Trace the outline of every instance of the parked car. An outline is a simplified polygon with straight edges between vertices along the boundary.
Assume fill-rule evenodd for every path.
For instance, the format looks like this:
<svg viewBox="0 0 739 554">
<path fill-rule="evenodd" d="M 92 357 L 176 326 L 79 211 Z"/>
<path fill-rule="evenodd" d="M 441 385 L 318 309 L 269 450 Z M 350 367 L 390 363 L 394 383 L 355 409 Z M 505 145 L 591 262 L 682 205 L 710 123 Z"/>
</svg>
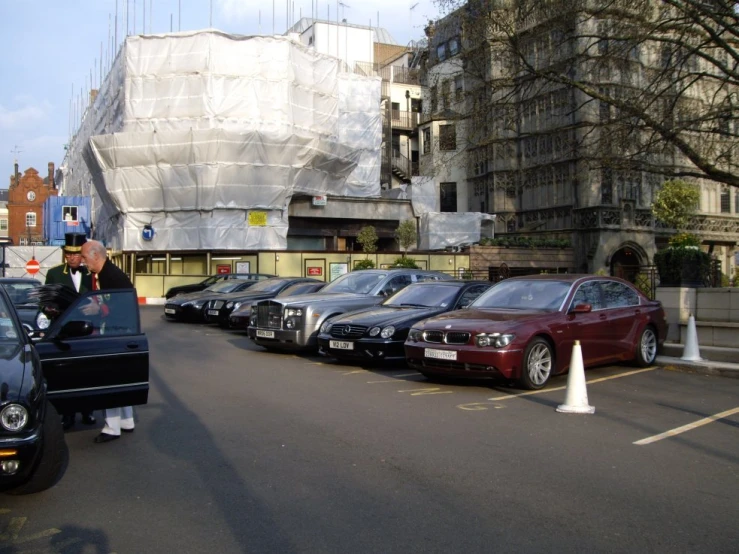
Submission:
<svg viewBox="0 0 739 554">
<path fill-rule="evenodd" d="M 315 293 L 323 289 L 328 284 L 323 281 L 305 281 L 293 284 L 280 291 L 275 297 L 277 298 Z M 229 328 L 246 331 L 251 321 L 253 307 L 258 300 L 256 301 L 242 304 L 239 308 L 234 309 L 229 317 Z"/>
<path fill-rule="evenodd" d="M 297 349 L 304 350 L 317 349 L 317 333 L 324 321 L 345 312 L 378 304 L 411 283 L 432 280 L 448 280 L 452 278 L 443 272 L 408 269 L 370 269 L 351 272 L 339 277 L 317 293 L 265 300 L 256 303 L 251 324 L 247 330 L 248 336 L 256 343 L 268 349 Z"/>
<path fill-rule="evenodd" d="M 0 284 L 8 293 L 9 298 L 16 309 L 24 326 L 30 331 L 37 333 L 41 332 L 49 326 L 50 320 L 39 308 L 38 301 L 30 293 L 42 284 L 37 280 L 32 278 L 14 278 L 6 277 L 0 279 Z"/>
<path fill-rule="evenodd" d="M 652 364 L 666 337 L 667 323 L 661 303 L 649 299 L 629 282 L 617 278 L 592 275 L 549 274 L 506 279 L 484 293 L 466 310 L 452 312 L 422 321 L 412 328 L 405 344 L 406 359 L 409 365 L 428 377 L 464 377 L 479 378 L 500 377 L 517 381 L 526 389 L 538 389 L 545 386 L 551 375 L 562 373 L 568 369 L 574 340 L 580 340 L 585 367 L 632 360 L 642 367 Z"/>
<path fill-rule="evenodd" d="M 449 311 L 465 308 L 481 294 L 492 286 L 492 282 L 480 281 L 450 280 L 416 283 L 407 286 L 377 306 L 349 312 L 331 319 L 323 323 L 318 336 L 319 352 L 329 355 L 341 360 L 354 360 L 377 361 L 392 359 L 405 359 L 404 344 L 411 326 L 424 319 Z"/>
<path fill-rule="evenodd" d="M 7 292 L 0 286 L 0 369 L 2 373 L 3 393 L 0 398 L 0 490 L 16 494 L 34 493 L 49 488 L 61 478 L 68 454 L 59 413 L 85 411 L 146 403 L 148 396 L 149 347 L 147 339 L 140 326 L 138 302 L 134 289 L 87 293 L 77 300 L 51 324 L 44 337 L 32 339 L 24 330 L 17 312 L 12 307 Z M 105 317 L 87 316 L 81 309 L 92 300 L 109 306 Z"/>
<path fill-rule="evenodd" d="M 165 295 L 165 299 L 169 299 L 177 295 L 201 291 L 221 281 L 234 279 L 247 280 L 262 280 L 275 276 L 270 274 L 250 273 L 229 273 L 225 274 L 217 274 L 209 277 L 198 283 L 175 286 L 168 289 Z"/>
<path fill-rule="evenodd" d="M 219 298 L 210 300 L 205 306 L 204 317 L 207 323 L 215 323 L 224 328 L 230 327 L 229 317 L 234 310 L 244 305 L 249 309 L 252 303 L 256 301 L 275 297 L 280 292 L 291 285 L 304 282 L 309 283 L 324 283 L 315 279 L 303 277 L 274 277 L 256 283 L 245 291 L 226 294 Z"/>
<path fill-rule="evenodd" d="M 235 279 L 220 281 L 201 291 L 179 294 L 165 302 L 164 309 L 164 315 L 168 320 L 172 320 L 192 322 L 204 321 L 204 315 L 205 305 L 212 299 L 219 298 L 228 293 L 241 292 L 258 283 L 258 280 L 248 280 Z"/>
</svg>

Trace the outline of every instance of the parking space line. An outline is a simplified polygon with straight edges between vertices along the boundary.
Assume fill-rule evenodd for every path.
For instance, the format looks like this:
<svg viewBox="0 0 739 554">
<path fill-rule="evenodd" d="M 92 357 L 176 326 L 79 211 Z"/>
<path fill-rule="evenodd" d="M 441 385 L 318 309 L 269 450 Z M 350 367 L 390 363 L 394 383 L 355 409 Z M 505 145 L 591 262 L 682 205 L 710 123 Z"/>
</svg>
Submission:
<svg viewBox="0 0 739 554">
<path fill-rule="evenodd" d="M 488 405 L 492 404 L 496 401 L 507 400 L 516 398 L 562 390 L 566 390 L 566 385 L 561 387 L 547 388 L 515 394 L 506 395 L 497 397 L 492 397 L 480 402 L 475 402 L 458 405 L 457 408 L 468 411 L 483 411 L 488 409 Z M 658 366 L 651 367 L 618 374 L 607 377 L 600 378 L 587 381 L 587 384 L 593 384 L 622 377 L 624 377 L 658 369 Z M 498 406 L 493 406 L 497 408 Z"/>
<path fill-rule="evenodd" d="M 739 412 L 739 407 L 738 407 L 702 419 L 686 425 L 667 431 L 663 433 L 642 439 L 633 443 L 636 445 L 644 445 L 653 443 L 666 438 L 672 437 L 685 432 L 692 430 L 720 419 L 722 419 Z"/>
<path fill-rule="evenodd" d="M 566 389 L 566 385 L 561 387 L 547 388 L 516 394 L 490 398 L 488 400 L 493 401 L 504 400 L 526 396 L 545 393 L 555 391 L 564 390 Z M 628 372 L 617 374 L 610 376 L 586 381 L 588 385 L 619 378 L 633 375 L 657 369 L 657 365 L 653 367 L 645 368 Z"/>
<path fill-rule="evenodd" d="M 411 396 L 431 395 L 436 394 L 449 394 L 455 392 L 441 389 L 437 387 L 435 388 L 413 389 L 400 390 L 397 392 L 404 393 L 410 393 Z"/>
</svg>

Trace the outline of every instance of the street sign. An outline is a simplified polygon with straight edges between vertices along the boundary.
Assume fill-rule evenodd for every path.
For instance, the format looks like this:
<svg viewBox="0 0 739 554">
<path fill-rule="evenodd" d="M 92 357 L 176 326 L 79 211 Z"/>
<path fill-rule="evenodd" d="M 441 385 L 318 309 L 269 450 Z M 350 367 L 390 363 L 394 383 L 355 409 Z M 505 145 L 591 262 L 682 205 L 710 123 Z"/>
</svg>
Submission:
<svg viewBox="0 0 739 554">
<path fill-rule="evenodd" d="M 38 261 L 34 259 L 30 259 L 26 264 L 26 272 L 32 275 L 35 275 L 40 269 L 40 265 Z"/>
</svg>

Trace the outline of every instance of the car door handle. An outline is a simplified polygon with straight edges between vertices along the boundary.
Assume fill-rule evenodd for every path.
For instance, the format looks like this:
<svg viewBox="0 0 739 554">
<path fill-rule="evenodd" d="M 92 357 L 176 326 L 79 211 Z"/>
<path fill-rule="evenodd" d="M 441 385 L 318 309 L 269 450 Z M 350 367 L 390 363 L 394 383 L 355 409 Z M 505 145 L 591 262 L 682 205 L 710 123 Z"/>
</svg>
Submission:
<svg viewBox="0 0 739 554">
<path fill-rule="evenodd" d="M 139 344 L 134 342 L 133 343 L 129 343 L 126 345 L 128 349 L 137 349 L 139 348 Z"/>
</svg>

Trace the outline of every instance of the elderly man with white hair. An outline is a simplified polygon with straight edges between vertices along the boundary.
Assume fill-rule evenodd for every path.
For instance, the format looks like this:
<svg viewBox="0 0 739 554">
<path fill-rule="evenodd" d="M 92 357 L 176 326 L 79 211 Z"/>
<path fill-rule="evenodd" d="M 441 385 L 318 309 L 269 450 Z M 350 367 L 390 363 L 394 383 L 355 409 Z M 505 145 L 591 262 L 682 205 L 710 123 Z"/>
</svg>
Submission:
<svg viewBox="0 0 739 554">
<path fill-rule="evenodd" d="M 90 240 L 82 245 L 81 254 L 86 266 L 93 274 L 93 290 L 130 289 L 134 287 L 128 276 L 108 259 L 106 249 L 100 241 Z M 109 442 L 120 438 L 121 432 L 130 433 L 134 431 L 134 424 L 133 409 L 130 405 L 126 407 L 109 409 L 105 409 L 105 425 L 101 433 L 95 437 L 94 442 L 99 443 Z M 92 302 L 88 310 L 98 312 L 106 308 Z"/>
</svg>

